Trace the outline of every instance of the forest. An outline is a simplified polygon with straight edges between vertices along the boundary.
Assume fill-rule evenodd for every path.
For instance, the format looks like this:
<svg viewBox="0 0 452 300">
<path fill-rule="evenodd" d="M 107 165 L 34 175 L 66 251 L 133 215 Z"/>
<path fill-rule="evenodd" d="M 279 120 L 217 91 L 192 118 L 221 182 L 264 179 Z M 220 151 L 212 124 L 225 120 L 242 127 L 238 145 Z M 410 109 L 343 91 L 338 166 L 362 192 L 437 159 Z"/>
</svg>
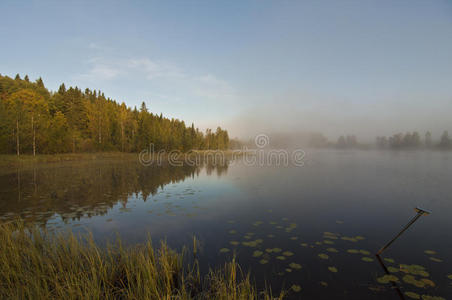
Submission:
<svg viewBox="0 0 452 300">
<path fill-rule="evenodd" d="M 40 77 L 32 83 L 27 75 L 22 79 L 18 73 L 14 79 L 7 76 L 0 75 L 0 154 L 46 154 L 76 152 L 95 152 L 106 151 L 139 152 L 153 144 L 156 151 L 165 150 L 177 150 L 181 151 L 218 149 L 223 150 L 229 148 L 229 139 L 228 132 L 219 127 L 214 131 L 207 129 L 204 133 L 195 127 L 193 123 L 188 127 L 182 120 L 167 118 L 149 111 L 144 101 L 139 109 L 129 107 L 105 96 L 103 92 L 89 89 L 82 90 L 77 87 L 66 87 L 63 82 L 56 92 L 48 90 Z"/>
<path fill-rule="evenodd" d="M 391 148 L 395 149 L 406 148 L 427 148 L 452 149 L 452 141 L 449 136 L 448 131 L 444 131 L 441 136 L 439 142 L 434 142 L 431 132 L 427 131 L 422 139 L 418 132 L 408 132 L 404 134 L 398 133 L 393 135 L 388 138 L 384 136 L 378 136 L 376 139 L 376 145 L 380 148 Z"/>
</svg>

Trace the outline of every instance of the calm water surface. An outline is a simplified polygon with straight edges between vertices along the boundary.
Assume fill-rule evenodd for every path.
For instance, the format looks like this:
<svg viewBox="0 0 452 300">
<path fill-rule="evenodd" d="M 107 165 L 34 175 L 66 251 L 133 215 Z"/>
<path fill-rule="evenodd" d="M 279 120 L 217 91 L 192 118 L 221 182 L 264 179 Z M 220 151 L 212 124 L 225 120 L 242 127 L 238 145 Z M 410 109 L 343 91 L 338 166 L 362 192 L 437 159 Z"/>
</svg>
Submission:
<svg viewBox="0 0 452 300">
<path fill-rule="evenodd" d="M 304 167 L 246 166 L 238 160 L 227 165 L 205 165 L 197 167 L 145 167 L 133 161 L 67 162 L 3 171 L 0 177 L 0 218 L 6 220 L 20 216 L 25 220 L 46 226 L 51 230 L 91 231 L 100 243 L 114 239 L 117 233 L 129 244 L 145 241 L 149 232 L 154 241 L 165 238 L 174 249 L 191 244 L 193 234 L 202 242 L 200 258 L 203 271 L 221 265 L 235 254 L 241 266 L 252 274 L 260 288 L 269 282 L 274 291 L 299 285 L 302 291 L 289 293 L 292 298 L 317 299 L 400 299 L 395 287 L 381 279 L 385 272 L 374 256 L 375 252 L 403 227 L 415 213 L 413 207 L 420 206 L 430 210 L 432 214 L 421 218 L 383 254 L 385 265 L 399 280 L 397 286 L 402 293 L 413 292 L 422 295 L 440 296 L 446 299 L 452 299 L 452 258 L 452 154 L 441 152 L 322 151 L 308 151 Z M 418 265 L 423 267 L 408 267 L 399 265 Z"/>
</svg>

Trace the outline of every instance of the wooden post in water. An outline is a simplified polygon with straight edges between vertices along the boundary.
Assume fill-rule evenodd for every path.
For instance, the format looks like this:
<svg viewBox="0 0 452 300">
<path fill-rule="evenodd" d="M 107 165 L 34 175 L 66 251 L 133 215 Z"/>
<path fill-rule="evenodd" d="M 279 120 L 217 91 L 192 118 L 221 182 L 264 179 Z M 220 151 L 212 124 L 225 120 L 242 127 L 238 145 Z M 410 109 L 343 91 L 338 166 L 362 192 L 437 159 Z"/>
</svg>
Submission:
<svg viewBox="0 0 452 300">
<path fill-rule="evenodd" d="M 432 212 L 419 208 L 420 207 L 416 207 L 415 210 L 417 213 L 397 235 L 379 250 L 376 254 L 378 256 L 385 250 L 398 238 L 415 222 L 422 216 L 424 215 L 428 215 Z"/>
</svg>

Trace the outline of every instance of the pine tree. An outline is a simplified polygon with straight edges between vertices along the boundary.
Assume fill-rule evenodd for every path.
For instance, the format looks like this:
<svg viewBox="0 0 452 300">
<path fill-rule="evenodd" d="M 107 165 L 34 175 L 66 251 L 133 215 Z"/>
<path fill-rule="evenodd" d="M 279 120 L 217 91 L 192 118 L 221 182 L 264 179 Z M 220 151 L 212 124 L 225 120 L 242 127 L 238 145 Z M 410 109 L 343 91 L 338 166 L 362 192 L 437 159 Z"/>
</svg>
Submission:
<svg viewBox="0 0 452 300">
<path fill-rule="evenodd" d="M 37 86 L 40 88 L 45 88 L 43 81 L 41 77 L 39 77 L 36 81 Z"/>
</svg>

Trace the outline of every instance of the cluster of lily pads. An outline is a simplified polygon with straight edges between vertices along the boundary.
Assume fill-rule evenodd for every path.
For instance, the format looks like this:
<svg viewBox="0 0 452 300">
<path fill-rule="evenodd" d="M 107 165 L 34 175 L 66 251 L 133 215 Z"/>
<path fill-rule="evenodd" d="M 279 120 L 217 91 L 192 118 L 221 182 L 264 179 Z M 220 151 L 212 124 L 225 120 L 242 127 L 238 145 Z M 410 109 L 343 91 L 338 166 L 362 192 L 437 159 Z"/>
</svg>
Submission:
<svg viewBox="0 0 452 300">
<path fill-rule="evenodd" d="M 242 236 L 243 240 L 239 241 L 238 238 L 229 242 L 232 247 L 242 246 L 252 248 L 258 248 L 252 252 L 252 257 L 256 259 L 259 264 L 264 265 L 270 263 L 273 259 L 276 261 L 285 262 L 284 272 L 279 272 L 277 274 L 281 276 L 286 272 L 289 273 L 302 269 L 302 265 L 298 262 L 294 261 L 290 261 L 290 259 L 294 254 L 292 251 L 284 250 L 278 247 L 268 248 L 263 249 L 263 238 L 256 238 L 256 234 L 253 232 L 247 232 Z M 269 224 L 273 226 L 278 230 L 282 230 L 289 233 L 298 227 L 296 223 L 288 223 L 289 219 L 287 218 L 283 218 L 279 221 L 270 221 Z M 301 286 L 297 284 L 292 284 L 291 289 L 295 292 L 299 292 L 302 290 Z M 262 221 L 254 221 L 251 226 L 258 227 L 265 223 Z M 228 233 L 233 236 L 238 236 L 238 232 L 234 229 L 230 229 Z M 219 253 L 226 253 L 232 250 L 228 248 L 222 248 Z M 266 234 L 267 238 L 271 239 L 276 236 L 273 234 Z M 298 236 L 291 236 L 290 240 L 297 240 Z M 235 220 L 231 220 L 227 223 L 234 224 Z M 271 210 L 267 211 L 271 213 Z"/>
<path fill-rule="evenodd" d="M 258 263 L 264 265 L 270 263 L 274 258 L 274 263 L 280 260 L 279 264 L 284 263 L 283 268 L 285 272 L 279 272 L 278 275 L 282 275 L 302 269 L 302 265 L 298 262 L 294 261 L 290 261 L 294 253 L 277 247 L 264 249 L 263 244 L 264 240 L 261 238 L 257 238 L 255 232 L 246 232 L 240 240 L 238 231 L 234 229 L 230 229 L 228 233 L 233 236 L 238 237 L 229 242 L 231 248 L 224 248 L 220 249 L 220 253 L 227 253 L 240 246 L 252 248 L 256 248 L 252 253 L 252 257 L 256 259 Z M 379 277 L 375 280 L 381 285 L 390 284 L 401 281 L 396 273 L 402 274 L 401 280 L 405 283 L 420 288 L 432 288 L 437 285 L 429 278 L 429 273 L 424 267 L 417 265 L 400 265 L 396 268 L 394 259 L 388 258 L 384 258 L 385 262 L 391 264 L 388 268 L 390 274 Z M 322 240 L 311 243 L 303 242 L 299 243 L 300 247 L 313 248 L 321 247 L 322 250 L 317 255 L 320 260 L 330 261 L 330 255 L 335 255 L 341 252 L 333 246 L 339 241 L 344 241 L 354 244 L 366 239 L 362 236 L 347 236 L 331 232 L 324 232 Z M 268 224 L 274 226 L 275 229 L 283 231 L 289 234 L 289 240 L 298 241 L 299 237 L 290 233 L 297 228 L 297 223 L 290 223 L 288 218 L 281 218 L 281 221 L 269 221 Z M 370 251 L 356 247 L 351 248 L 342 252 L 348 254 L 355 255 L 364 263 L 370 263 L 376 260 Z M 440 300 L 445 298 L 432 296 L 426 294 L 420 295 L 410 291 L 406 291 L 405 294 L 408 298 L 428 300 Z M 429 259 L 435 262 L 441 262 L 442 260 L 435 256 L 436 252 L 429 250 L 424 252 L 432 257 Z M 303 288 L 298 284 L 293 284 L 290 289 L 294 292 L 300 292 Z M 330 273 L 338 273 L 339 269 L 335 266 L 330 265 L 326 267 Z M 262 221 L 254 221 L 251 226 L 258 227 L 265 223 Z M 381 286 L 376 288 L 369 287 L 372 290 L 386 290 Z M 328 286 L 327 282 L 321 280 L 320 285 L 324 287 Z M 274 238 L 275 234 L 270 234 L 265 235 L 270 239 Z M 235 220 L 231 220 L 227 222 L 235 225 Z M 342 224 L 342 221 L 336 221 L 337 224 Z M 448 276 L 452 281 L 452 274 Z"/>
<path fill-rule="evenodd" d="M 409 265 L 403 264 L 396 265 L 394 260 L 389 258 L 384 258 L 385 263 L 392 264 L 386 267 L 389 273 L 376 279 L 379 284 L 398 284 L 402 282 L 406 284 L 405 288 L 412 286 L 416 288 L 425 290 L 426 289 L 436 287 L 436 284 L 429 278 L 430 274 L 424 266 L 413 264 Z M 439 296 L 434 296 L 426 294 L 421 295 L 412 291 L 404 291 L 405 296 L 411 299 L 436 300 L 444 300 L 444 298 Z M 432 250 L 427 250 L 423 252 L 428 255 L 436 255 L 437 253 Z M 433 256 L 429 259 L 435 262 L 443 262 L 440 258 Z M 448 275 L 448 278 L 452 279 L 452 275 Z"/>
<path fill-rule="evenodd" d="M 267 264 L 273 259 L 283 262 L 289 260 L 295 254 L 291 251 L 285 251 L 278 247 L 262 249 L 263 239 L 255 237 L 255 233 L 251 232 L 246 232 L 242 241 L 235 239 L 228 243 L 233 247 L 243 246 L 253 248 L 259 248 L 252 253 L 252 258 L 257 258 L 259 263 L 263 265 Z M 340 252 L 332 246 L 338 239 L 351 242 L 356 242 L 366 239 L 361 236 L 348 237 L 350 236 L 342 236 L 336 233 L 328 232 L 323 232 L 323 241 L 317 241 L 311 244 L 302 241 L 299 246 L 312 248 L 327 245 L 325 252 L 332 254 Z M 285 217 L 278 221 L 269 221 L 268 224 L 274 226 L 275 229 L 283 231 L 290 235 L 297 227 L 297 223 L 291 222 Z M 277 275 L 284 275 L 285 272 L 290 273 L 302 269 L 302 265 L 298 262 L 292 261 L 284 264 L 284 272 L 278 272 Z M 358 253 L 365 255 L 370 255 L 370 252 L 366 250 L 360 250 L 350 249 L 348 253 Z M 328 272 L 335 273 L 340 272 L 336 266 L 327 266 Z M 324 260 L 329 260 L 329 255 L 325 253 L 319 253 L 317 258 Z M 301 291 L 301 286 L 297 284 L 292 284 L 291 289 L 295 292 Z M 254 221 L 251 226 L 258 227 L 265 223 L 262 221 Z M 228 233 L 234 236 L 238 236 L 238 232 L 234 229 L 230 229 Z M 227 253 L 232 250 L 228 248 L 221 248 L 219 253 Z M 361 260 L 368 262 L 373 261 L 373 258 L 365 256 Z M 293 241 L 297 241 L 300 237 L 292 235 L 288 238 Z M 324 287 L 328 286 L 327 282 L 321 280 L 320 285 Z M 270 239 L 275 237 L 274 233 L 265 235 Z M 228 224 L 234 224 L 235 220 L 229 220 Z M 344 221 L 337 221 L 336 224 L 342 224 Z"/>
</svg>

